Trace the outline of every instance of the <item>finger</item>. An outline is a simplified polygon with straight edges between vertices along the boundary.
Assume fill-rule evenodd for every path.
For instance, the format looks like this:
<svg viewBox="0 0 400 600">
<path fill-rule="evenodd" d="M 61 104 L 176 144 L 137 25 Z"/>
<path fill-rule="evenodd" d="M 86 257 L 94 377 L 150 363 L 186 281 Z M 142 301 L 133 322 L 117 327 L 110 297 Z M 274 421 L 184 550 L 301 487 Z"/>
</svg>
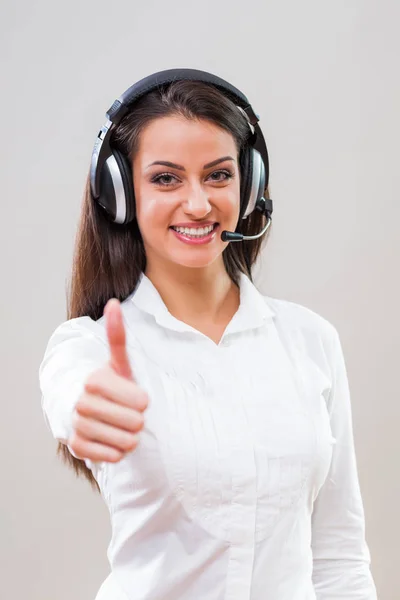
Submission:
<svg viewBox="0 0 400 600">
<path fill-rule="evenodd" d="M 131 380 L 134 379 L 126 347 L 126 335 L 119 299 L 113 298 L 108 301 L 104 310 L 106 324 L 106 328 L 110 351 L 110 364 L 113 370 L 121 376 Z"/>
<path fill-rule="evenodd" d="M 133 433 L 140 431 L 144 425 L 144 419 L 141 412 L 115 402 L 111 402 L 101 396 L 93 394 L 85 394 L 78 402 L 75 408 L 77 413 L 85 417 L 89 417 L 96 420 Z"/>
<path fill-rule="evenodd" d="M 142 412 L 148 407 L 149 399 L 147 392 L 133 381 L 128 380 L 116 374 L 111 366 L 107 366 L 109 373 L 105 367 L 89 375 L 84 385 L 84 391 L 92 397 L 87 399 L 86 394 L 82 395 L 78 402 L 83 403 L 96 404 L 98 395 L 104 398 L 132 409 Z"/>
<path fill-rule="evenodd" d="M 94 462 L 109 462 L 114 463 L 119 461 L 126 455 L 115 448 L 106 446 L 106 445 L 88 440 L 77 435 L 73 435 L 68 443 L 68 445 L 77 457 L 81 459 L 88 459 Z"/>
<path fill-rule="evenodd" d="M 75 418 L 74 429 L 78 436 L 86 439 L 89 441 L 100 443 L 123 452 L 128 452 L 136 448 L 138 441 L 138 435 L 95 420 L 87 417 L 79 416 L 79 418 Z"/>
</svg>

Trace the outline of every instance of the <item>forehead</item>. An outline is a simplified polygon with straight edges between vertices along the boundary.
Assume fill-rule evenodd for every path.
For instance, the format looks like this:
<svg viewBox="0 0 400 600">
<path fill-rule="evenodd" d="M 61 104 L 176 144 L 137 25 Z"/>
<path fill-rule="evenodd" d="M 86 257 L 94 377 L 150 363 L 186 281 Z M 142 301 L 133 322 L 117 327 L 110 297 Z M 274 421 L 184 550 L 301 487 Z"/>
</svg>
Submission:
<svg viewBox="0 0 400 600">
<path fill-rule="evenodd" d="M 206 120 L 191 120 L 181 116 L 169 116 L 152 120 L 141 132 L 138 150 L 138 158 L 145 160 L 151 158 L 168 159 L 167 155 L 172 161 L 172 156 L 179 154 L 180 159 L 197 155 L 200 161 L 212 154 L 210 160 L 229 153 L 233 156 L 237 153 L 235 140 L 232 134 L 216 124 Z"/>
</svg>

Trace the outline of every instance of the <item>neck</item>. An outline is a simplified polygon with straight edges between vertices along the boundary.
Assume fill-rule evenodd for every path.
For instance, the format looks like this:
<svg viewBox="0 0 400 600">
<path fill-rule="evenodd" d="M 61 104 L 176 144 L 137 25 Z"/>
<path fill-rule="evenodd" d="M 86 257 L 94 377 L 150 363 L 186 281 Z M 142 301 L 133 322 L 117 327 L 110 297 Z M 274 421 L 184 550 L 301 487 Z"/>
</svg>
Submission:
<svg viewBox="0 0 400 600">
<path fill-rule="evenodd" d="M 218 264 L 216 262 L 201 269 L 185 267 L 177 269 L 175 265 L 168 267 L 163 266 L 162 270 L 153 268 L 149 264 L 146 268 L 145 274 L 151 281 L 157 290 L 170 313 L 180 320 L 187 322 L 204 322 L 216 324 L 225 320 L 226 314 L 230 314 L 238 308 L 240 300 L 239 288 L 233 283 L 225 269 L 223 262 Z"/>
</svg>

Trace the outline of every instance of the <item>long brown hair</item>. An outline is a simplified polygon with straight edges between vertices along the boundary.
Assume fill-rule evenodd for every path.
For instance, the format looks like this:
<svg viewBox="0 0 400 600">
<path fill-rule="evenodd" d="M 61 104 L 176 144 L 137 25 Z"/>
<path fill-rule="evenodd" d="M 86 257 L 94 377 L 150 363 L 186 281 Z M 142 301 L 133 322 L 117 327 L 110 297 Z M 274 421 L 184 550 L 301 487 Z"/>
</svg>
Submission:
<svg viewBox="0 0 400 600">
<path fill-rule="evenodd" d="M 146 258 L 142 238 L 136 220 L 124 225 L 112 223 L 103 210 L 92 198 L 88 175 L 76 234 L 71 274 L 67 292 L 67 319 L 88 315 L 95 321 L 102 316 L 105 305 L 110 298 L 115 297 L 122 302 L 135 289 L 139 277 L 146 267 Z M 142 130 L 153 120 L 164 116 L 179 115 L 190 119 L 207 120 L 230 132 L 235 140 L 238 153 L 241 176 L 241 196 L 243 200 L 243 149 L 248 141 L 250 130 L 246 119 L 231 100 L 210 84 L 188 81 L 175 81 L 148 93 L 136 103 L 133 110 L 128 112 L 115 130 L 112 145 L 117 147 L 130 158 L 131 165 L 138 147 Z M 252 280 L 251 270 L 262 248 L 263 238 L 228 244 L 223 253 L 224 265 L 232 281 L 238 284 L 241 271 Z M 83 461 L 72 456 L 66 445 L 60 442 L 56 451 L 65 463 L 74 469 L 76 475 L 85 477 L 95 489 L 100 490 L 91 471 Z M 253 236 L 262 229 L 264 216 L 258 211 L 254 211 L 246 220 L 240 218 L 236 231 Z M 268 186 L 264 197 L 269 198 Z"/>
</svg>

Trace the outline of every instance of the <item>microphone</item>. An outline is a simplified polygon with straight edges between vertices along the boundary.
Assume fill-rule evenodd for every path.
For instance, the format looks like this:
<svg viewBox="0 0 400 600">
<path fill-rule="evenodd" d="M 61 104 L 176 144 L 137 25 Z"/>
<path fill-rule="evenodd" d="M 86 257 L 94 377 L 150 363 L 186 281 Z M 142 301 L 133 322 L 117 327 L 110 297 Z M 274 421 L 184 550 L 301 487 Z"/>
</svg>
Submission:
<svg viewBox="0 0 400 600">
<path fill-rule="evenodd" d="M 247 236 L 237 232 L 231 232 L 226 230 L 222 231 L 221 236 L 222 241 L 235 242 L 250 240 L 254 240 L 260 238 L 267 231 L 270 226 L 272 220 L 271 217 L 273 210 L 272 199 L 266 199 L 262 197 L 256 204 L 256 209 L 263 213 L 267 218 L 267 223 L 264 227 L 260 233 L 251 236 Z"/>
</svg>

